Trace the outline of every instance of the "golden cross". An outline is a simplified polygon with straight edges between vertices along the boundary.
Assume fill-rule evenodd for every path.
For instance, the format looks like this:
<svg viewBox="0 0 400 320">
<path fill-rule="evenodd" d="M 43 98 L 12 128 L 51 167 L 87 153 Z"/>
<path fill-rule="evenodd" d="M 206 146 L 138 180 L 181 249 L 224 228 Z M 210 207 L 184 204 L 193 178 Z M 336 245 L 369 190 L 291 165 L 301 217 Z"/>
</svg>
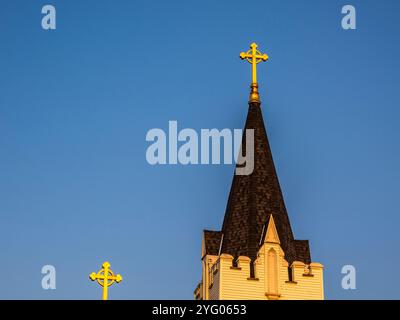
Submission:
<svg viewBox="0 0 400 320">
<path fill-rule="evenodd" d="M 257 46 L 258 47 L 256 43 L 252 43 L 250 46 L 250 50 L 246 52 L 242 52 L 240 53 L 240 57 L 242 60 L 246 59 L 251 65 L 252 63 L 252 83 L 257 83 L 257 74 L 256 65 L 262 61 L 267 61 L 269 57 L 268 56 L 267 54 L 261 54 L 261 52 L 257 50 Z"/>
<path fill-rule="evenodd" d="M 261 52 L 257 50 L 257 46 L 258 47 L 256 43 L 252 43 L 250 46 L 250 50 L 246 52 L 241 52 L 239 57 L 243 60 L 247 60 L 251 65 L 252 63 L 252 80 L 251 87 L 250 102 L 259 102 L 258 90 L 257 75 L 257 67 L 256 69 L 257 64 L 263 61 L 267 61 L 269 57 L 268 56 L 267 54 L 261 54 Z"/>
<path fill-rule="evenodd" d="M 104 262 L 102 266 L 102 269 L 98 271 L 98 273 L 92 272 L 89 277 L 92 281 L 97 281 L 99 285 L 103 287 L 103 300 L 107 300 L 108 298 L 108 287 L 112 285 L 115 281 L 116 282 L 118 283 L 122 281 L 122 277 L 120 274 L 114 275 L 113 271 L 110 268 L 110 263 L 108 262 Z"/>
</svg>

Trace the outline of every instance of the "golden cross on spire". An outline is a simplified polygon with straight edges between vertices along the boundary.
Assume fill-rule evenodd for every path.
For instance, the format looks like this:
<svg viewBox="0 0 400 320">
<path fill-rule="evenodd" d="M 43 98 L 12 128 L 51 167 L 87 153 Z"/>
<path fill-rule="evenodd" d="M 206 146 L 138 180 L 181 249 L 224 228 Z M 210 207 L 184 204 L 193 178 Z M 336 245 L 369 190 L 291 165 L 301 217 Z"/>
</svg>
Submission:
<svg viewBox="0 0 400 320">
<path fill-rule="evenodd" d="M 263 61 L 267 61 L 269 57 L 268 56 L 267 54 L 263 54 L 259 51 L 257 50 L 257 46 L 258 47 L 256 43 L 252 43 L 250 46 L 250 50 L 246 52 L 241 52 L 239 57 L 243 60 L 247 60 L 251 65 L 252 63 L 252 80 L 251 87 L 250 102 L 260 102 L 259 97 L 258 91 L 257 74 L 257 67 L 256 69 L 257 64 Z"/>
<path fill-rule="evenodd" d="M 108 298 L 108 287 L 112 285 L 115 281 L 118 283 L 122 281 L 122 277 L 120 274 L 114 275 L 113 271 L 110 268 L 110 263 L 108 262 L 104 262 L 102 266 L 102 269 L 96 273 L 95 272 L 91 273 L 89 277 L 92 281 L 96 281 L 97 279 L 98 284 L 103 287 L 103 300 L 107 300 Z"/>
</svg>

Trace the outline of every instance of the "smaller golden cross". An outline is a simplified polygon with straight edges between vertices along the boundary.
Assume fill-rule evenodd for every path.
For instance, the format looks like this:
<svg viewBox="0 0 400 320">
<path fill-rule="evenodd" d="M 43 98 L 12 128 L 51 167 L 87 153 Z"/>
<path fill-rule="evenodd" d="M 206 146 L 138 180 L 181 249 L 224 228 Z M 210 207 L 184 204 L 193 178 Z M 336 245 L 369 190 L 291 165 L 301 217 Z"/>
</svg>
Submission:
<svg viewBox="0 0 400 320">
<path fill-rule="evenodd" d="M 118 283 L 122 281 L 122 277 L 120 274 L 114 275 L 113 271 L 110 268 L 110 263 L 108 262 L 104 262 L 102 266 L 102 269 L 98 271 L 98 273 L 92 272 L 89 277 L 92 281 L 97 281 L 99 285 L 103 287 L 103 300 L 107 300 L 108 298 L 108 287 L 112 285 L 115 281 L 116 282 Z"/>
<path fill-rule="evenodd" d="M 239 57 L 243 60 L 247 60 L 252 66 L 252 80 L 251 87 L 250 102 L 259 102 L 258 90 L 257 75 L 257 64 L 263 61 L 267 61 L 269 58 L 267 54 L 263 54 L 259 51 L 257 50 L 257 46 L 258 47 L 256 43 L 252 43 L 250 46 L 250 50 L 246 52 L 241 52 Z"/>
</svg>

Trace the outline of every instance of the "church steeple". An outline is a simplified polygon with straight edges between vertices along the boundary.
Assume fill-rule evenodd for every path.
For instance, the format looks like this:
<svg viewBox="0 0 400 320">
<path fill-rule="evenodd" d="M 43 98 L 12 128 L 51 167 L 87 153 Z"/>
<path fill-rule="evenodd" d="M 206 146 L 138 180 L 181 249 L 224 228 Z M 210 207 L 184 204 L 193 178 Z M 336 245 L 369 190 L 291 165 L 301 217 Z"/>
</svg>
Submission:
<svg viewBox="0 0 400 320">
<path fill-rule="evenodd" d="M 207 299 L 239 299 L 243 298 L 268 299 L 323 299 L 323 266 L 318 263 L 312 263 L 308 240 L 298 240 L 294 238 L 275 167 L 261 111 L 256 72 L 256 64 L 267 60 L 268 56 L 257 51 L 257 45 L 253 43 L 249 52 L 240 54 L 241 59 L 247 59 L 252 65 L 252 82 L 247 117 L 243 132 L 253 129 L 254 167 L 250 175 L 234 175 L 227 204 L 221 231 L 204 231 L 202 249 L 203 271 L 203 280 L 195 292 L 196 298 Z M 242 154 L 246 154 L 246 137 L 242 138 Z M 250 280 L 264 280 L 264 285 L 258 285 Z M 293 285 L 300 286 L 302 294 L 298 293 L 300 288 L 296 289 Z M 219 288 L 213 287 L 216 282 Z M 301 283 L 296 282 L 301 278 Z"/>
<path fill-rule="evenodd" d="M 256 71 L 256 65 L 262 61 L 268 60 L 268 56 L 257 51 L 257 44 L 252 43 L 248 52 L 240 54 L 241 59 L 245 59 L 252 64 L 252 80 L 247 119 L 243 133 L 250 129 L 254 131 L 254 170 L 249 176 L 238 175 L 234 176 L 229 197 L 222 229 L 224 237 L 222 245 L 222 253 L 229 253 L 235 257 L 248 256 L 254 261 L 260 246 L 263 242 L 261 238 L 265 236 L 262 231 L 267 229 L 269 217 L 273 215 L 283 250 L 289 263 L 297 259 L 306 263 L 310 262 L 308 242 L 295 242 L 276 171 L 261 111 L 258 90 L 258 85 Z M 243 138 L 242 149 L 246 151 L 246 140 Z M 297 255 L 296 245 L 301 247 Z"/>
</svg>

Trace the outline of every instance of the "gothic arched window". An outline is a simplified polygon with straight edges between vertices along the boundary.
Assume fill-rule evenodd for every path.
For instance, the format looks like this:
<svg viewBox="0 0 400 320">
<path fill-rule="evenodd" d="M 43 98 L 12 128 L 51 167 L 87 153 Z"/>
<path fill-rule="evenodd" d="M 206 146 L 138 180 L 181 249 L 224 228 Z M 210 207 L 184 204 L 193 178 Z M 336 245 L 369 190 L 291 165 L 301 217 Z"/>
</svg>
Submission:
<svg viewBox="0 0 400 320">
<path fill-rule="evenodd" d="M 268 285 L 268 289 L 269 293 L 273 294 L 277 294 L 278 292 L 278 279 L 277 254 L 275 250 L 271 248 L 268 252 L 267 261 L 267 273 L 268 279 L 267 277 Z"/>
</svg>

